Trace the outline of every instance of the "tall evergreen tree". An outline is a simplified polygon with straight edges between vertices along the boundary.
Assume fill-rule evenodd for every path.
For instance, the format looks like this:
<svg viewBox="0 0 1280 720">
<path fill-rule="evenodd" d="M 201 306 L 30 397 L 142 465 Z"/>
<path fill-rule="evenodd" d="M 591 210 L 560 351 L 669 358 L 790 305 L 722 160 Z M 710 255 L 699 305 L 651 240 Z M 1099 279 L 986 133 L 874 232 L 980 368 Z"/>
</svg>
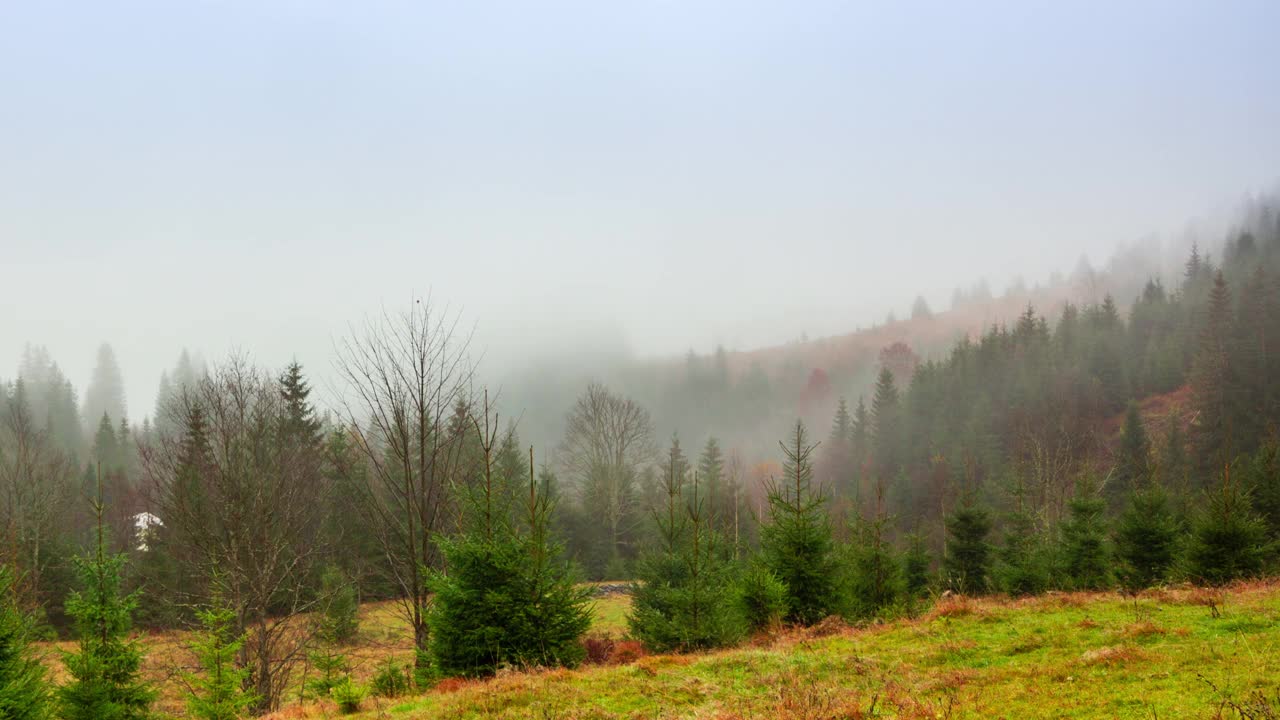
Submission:
<svg viewBox="0 0 1280 720">
<path fill-rule="evenodd" d="M 1112 482 L 1108 484 L 1108 494 L 1114 498 L 1124 498 L 1136 489 L 1144 487 L 1151 471 L 1151 447 L 1142 420 L 1137 403 L 1132 401 L 1128 404 L 1120 435 L 1120 440 Z"/>
<path fill-rule="evenodd" d="M 833 541 L 826 511 L 826 499 L 820 488 L 813 487 L 813 455 L 816 445 L 809 443 L 803 422 L 797 421 L 792 437 L 780 445 L 785 456 L 783 481 L 771 484 L 768 490 L 768 517 L 761 529 L 761 550 L 766 567 L 786 585 L 788 594 L 788 621 L 805 625 L 813 624 L 834 612 L 839 602 Z"/>
<path fill-rule="evenodd" d="M 707 508 L 706 520 L 710 528 L 717 529 L 725 527 L 726 519 L 732 523 L 732 498 L 725 487 L 724 468 L 724 457 L 716 437 L 709 437 L 699 457 L 697 475 L 700 496 L 704 496 Z"/>
<path fill-rule="evenodd" d="M 882 367 L 878 376 L 871 410 L 874 469 L 879 480 L 885 482 L 896 476 L 899 462 L 898 449 L 900 422 L 899 394 L 894 382 L 894 376 L 888 367 Z"/>
<path fill-rule="evenodd" d="M 99 348 L 97 355 L 97 362 L 85 394 L 83 413 L 84 422 L 96 423 L 104 414 L 116 421 L 127 416 L 123 378 L 114 352 L 109 344 L 103 343 Z"/>
<path fill-rule="evenodd" d="M 280 393 L 284 403 L 281 422 L 283 432 L 312 448 L 319 447 L 322 443 L 322 425 L 310 400 L 311 389 L 303 373 L 301 365 L 295 360 L 289 364 L 279 378 Z"/>
<path fill-rule="evenodd" d="M 19 607 L 14 571 L 9 565 L 0 565 L 0 717 L 9 720 L 48 720 L 51 716 L 50 690 L 46 678 L 45 669 L 32 651 L 32 625 L 29 615 Z"/>
<path fill-rule="evenodd" d="M 1194 364 L 1191 382 L 1196 412 L 1193 428 L 1196 451 L 1202 465 L 1209 468 L 1220 467 L 1234 460 L 1238 440 L 1237 435 L 1242 401 L 1240 397 L 1236 364 L 1234 360 L 1231 334 L 1232 320 L 1231 296 L 1224 278 L 1220 270 L 1215 276 L 1200 334 L 1199 345 Z"/>
</svg>

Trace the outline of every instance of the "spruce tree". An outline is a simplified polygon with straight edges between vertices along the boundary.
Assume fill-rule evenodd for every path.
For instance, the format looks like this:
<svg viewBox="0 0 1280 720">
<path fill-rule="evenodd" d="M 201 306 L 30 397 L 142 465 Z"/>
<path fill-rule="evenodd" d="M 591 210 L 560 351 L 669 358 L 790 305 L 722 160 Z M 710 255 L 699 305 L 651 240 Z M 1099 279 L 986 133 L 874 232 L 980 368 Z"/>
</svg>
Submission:
<svg viewBox="0 0 1280 720">
<path fill-rule="evenodd" d="M 1144 486 L 1151 472 L 1151 453 L 1150 444 L 1142 420 L 1137 403 L 1132 401 L 1128 404 L 1120 435 L 1120 442 L 1116 458 L 1115 469 L 1112 475 L 1112 482 L 1108 484 L 1108 494 L 1114 499 L 1119 500 L 1128 496 L 1131 492 Z"/>
<path fill-rule="evenodd" d="M 1033 595 L 1043 592 L 1048 585 L 1048 570 L 1042 554 L 1042 546 L 1031 517 L 1026 511 L 1016 511 L 1009 516 L 1005 526 L 1003 543 L 998 551 L 999 563 L 995 573 L 999 590 L 1014 596 Z"/>
<path fill-rule="evenodd" d="M 873 455 L 874 470 L 879 481 L 886 481 L 895 475 L 900 459 L 898 455 L 900 422 L 899 392 L 894 383 L 894 376 L 888 367 L 882 367 L 877 379 L 871 411 Z"/>
<path fill-rule="evenodd" d="M 1256 576 L 1261 572 L 1269 546 L 1263 521 L 1254 514 L 1249 490 L 1233 479 L 1231 466 L 1227 465 L 1223 470 L 1219 487 L 1209 494 L 1207 506 L 1195 523 L 1188 556 L 1188 569 L 1193 580 L 1210 585 L 1222 585 L 1237 579 Z"/>
<path fill-rule="evenodd" d="M 321 575 L 320 596 L 323 612 L 323 624 L 325 639 L 336 644 L 348 643 L 354 638 L 359 628 L 358 616 L 359 604 L 355 587 L 348 577 L 337 566 L 329 566 Z"/>
<path fill-rule="evenodd" d="M 883 485 L 878 489 L 875 515 L 869 519 L 859 519 L 856 526 L 854 542 L 848 546 L 849 564 L 848 614 L 854 618 L 865 619 L 883 616 L 897 604 L 903 593 L 902 579 L 897 558 L 887 540 L 891 519 L 883 510 Z"/>
<path fill-rule="evenodd" d="M 707 507 L 707 521 L 710 527 L 718 529 L 725 527 L 727 521 L 732 522 L 732 498 L 726 490 L 724 482 L 724 457 L 716 437 L 709 437 L 699 458 L 697 476 L 700 487 L 700 495 L 704 496 Z"/>
<path fill-rule="evenodd" d="M 1202 465 L 1208 468 L 1220 467 L 1233 461 L 1239 441 L 1237 435 L 1240 429 L 1239 418 L 1243 404 L 1237 375 L 1238 367 L 1231 335 L 1232 319 L 1231 296 L 1220 270 L 1215 276 L 1202 326 L 1191 378 L 1191 384 L 1197 420 L 1193 426 L 1196 453 Z"/>
<path fill-rule="evenodd" d="M 150 716 L 150 708 L 156 693 L 145 685 L 140 673 L 142 653 L 138 644 L 128 638 L 139 594 L 123 595 L 121 591 L 124 555 L 107 555 L 101 490 L 94 505 L 97 521 L 97 538 L 94 553 L 78 559 L 75 564 L 81 587 L 66 600 L 66 612 L 73 620 L 79 646 L 77 651 L 63 653 L 63 661 L 72 680 L 58 689 L 62 720 L 141 720 Z"/>
<path fill-rule="evenodd" d="M 447 572 L 435 574 L 428 583 L 436 598 L 429 619 L 431 631 L 430 650 L 436 672 L 446 675 L 476 676 L 491 675 L 501 666 L 530 667 L 576 665 L 584 657 L 580 637 L 590 627 L 589 590 L 578 586 L 569 566 L 558 559 L 559 548 L 549 535 L 551 505 L 547 490 L 539 488 L 534 478 L 531 450 L 525 528 L 514 527 L 496 501 L 492 457 L 495 441 L 486 402 L 484 428 L 473 419 L 483 455 L 483 477 L 465 500 L 469 509 L 460 532 L 440 541 Z"/>
<path fill-rule="evenodd" d="M 190 645 L 201 667 L 201 674 L 188 674 L 185 680 L 188 689 L 187 710 L 191 717 L 201 720 L 236 720 L 247 717 L 255 697 L 244 689 L 249 672 L 248 668 L 238 667 L 236 657 L 244 643 L 244 634 L 236 634 L 236 620 L 234 612 L 223 603 L 220 596 L 215 595 L 213 603 L 196 613 L 202 628 Z"/>
<path fill-rule="evenodd" d="M 1126 507 L 1119 520 L 1115 540 L 1116 557 L 1119 562 L 1119 579 L 1127 590 L 1136 591 L 1158 584 L 1166 579 L 1174 560 L 1179 527 L 1170 510 L 1166 493 L 1158 486 L 1132 492 Z"/>
<path fill-rule="evenodd" d="M 1111 580 L 1108 548 L 1106 544 L 1105 503 L 1098 495 L 1092 481 L 1084 479 L 1069 504 L 1069 518 L 1062 526 L 1062 547 L 1064 567 L 1070 588 L 1081 590 L 1095 590 L 1107 587 Z"/>
<path fill-rule="evenodd" d="M 651 650 L 659 652 L 682 652 L 725 646 L 739 639 L 746 628 L 733 597 L 732 570 L 718 535 L 707 521 L 705 504 L 699 496 L 696 477 L 688 501 L 683 495 L 675 458 L 672 454 L 664 483 L 665 507 L 654 510 L 660 546 L 641 557 L 638 573 L 639 583 L 633 596 L 631 614 L 628 620 L 631 634 Z"/>
<path fill-rule="evenodd" d="M 928 594 L 932 582 L 931 573 L 932 560 L 923 536 L 917 532 L 910 535 L 907 542 L 907 549 L 903 559 L 903 589 L 909 603 L 915 603 Z"/>
<path fill-rule="evenodd" d="M 9 720 L 48 720 L 51 716 L 52 704 L 44 667 L 34 655 L 31 647 L 33 628 L 30 617 L 19 605 L 14 570 L 7 565 L 0 565 L 0 717 Z"/>
<path fill-rule="evenodd" d="M 987 539 L 992 528 L 992 523 L 988 512 L 967 499 L 948 519 L 947 530 L 949 536 L 944 561 L 946 580 L 952 589 L 963 594 L 982 594 L 988 590 L 991 561 L 991 548 Z"/>
<path fill-rule="evenodd" d="M 835 611 L 839 603 L 832 535 L 826 511 L 826 499 L 821 490 L 813 487 L 812 455 L 816 445 L 809 443 L 803 422 L 797 421 L 792 438 L 781 446 L 785 457 L 783 481 L 772 483 L 768 489 L 768 518 L 761 530 L 761 552 L 766 567 L 786 585 L 788 594 L 787 621 L 804 625 L 816 623 Z"/>
<path fill-rule="evenodd" d="M 1280 543 L 1280 442 L 1274 439 L 1265 443 L 1253 456 L 1249 464 L 1242 469 L 1245 476 L 1241 479 L 1244 485 L 1249 491 L 1256 510 L 1266 526 L 1269 539 L 1273 543 Z"/>
</svg>

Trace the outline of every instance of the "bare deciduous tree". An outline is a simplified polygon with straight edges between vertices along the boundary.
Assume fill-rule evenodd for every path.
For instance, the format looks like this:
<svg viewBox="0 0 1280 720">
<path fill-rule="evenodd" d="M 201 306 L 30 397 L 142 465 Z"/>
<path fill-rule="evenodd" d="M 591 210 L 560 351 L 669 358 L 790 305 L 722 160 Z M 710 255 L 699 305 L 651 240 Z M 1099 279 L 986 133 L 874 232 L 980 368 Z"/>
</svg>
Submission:
<svg viewBox="0 0 1280 720">
<path fill-rule="evenodd" d="M 15 561 L 24 574 L 27 588 L 35 598 L 42 592 L 41 578 L 54 556 L 47 548 L 66 521 L 73 495 L 70 483 L 72 464 L 54 445 L 47 432 L 38 425 L 26 400 L 23 384 L 20 380 L 9 394 L 0 389 L 0 526 L 3 560 Z"/>
<path fill-rule="evenodd" d="M 652 462 L 656 454 L 653 425 L 648 411 L 630 399 L 616 394 L 601 384 L 592 383 L 571 409 L 566 422 L 566 433 L 558 451 L 558 461 L 569 479 L 573 482 L 583 507 L 597 515 L 607 526 L 612 555 L 616 556 L 623 550 L 631 521 L 635 517 L 639 498 L 636 487 L 637 477 L 642 468 Z"/>
<path fill-rule="evenodd" d="M 460 314 L 435 310 L 428 300 L 416 300 L 410 309 L 398 314 L 385 313 L 369 319 L 337 346 L 336 369 L 344 386 L 341 407 L 369 467 L 362 506 L 374 528 L 395 584 L 400 590 L 402 612 L 413 627 L 420 662 L 425 656 L 429 638 L 429 598 L 423 573 L 439 564 L 437 536 L 451 520 L 451 485 L 464 469 L 467 434 L 471 427 L 469 415 L 460 421 L 458 410 L 473 405 L 475 365 L 469 355 L 470 335 L 459 331 Z"/>
<path fill-rule="evenodd" d="M 235 612 L 240 628 L 248 634 L 237 663 L 251 670 L 247 680 L 258 699 L 257 710 L 276 709 L 296 665 L 304 659 L 309 627 L 293 618 L 313 608 L 307 578 L 320 554 L 318 531 L 322 503 L 316 492 L 321 488 L 321 449 L 314 436 L 299 433 L 290 425 L 288 409 L 276 379 L 235 356 L 177 397 L 181 419 L 177 434 L 166 436 L 141 449 L 144 471 L 159 514 L 176 547 L 182 549 L 186 577 L 196 579 L 203 586 L 186 590 L 195 601 L 215 587 Z"/>
</svg>

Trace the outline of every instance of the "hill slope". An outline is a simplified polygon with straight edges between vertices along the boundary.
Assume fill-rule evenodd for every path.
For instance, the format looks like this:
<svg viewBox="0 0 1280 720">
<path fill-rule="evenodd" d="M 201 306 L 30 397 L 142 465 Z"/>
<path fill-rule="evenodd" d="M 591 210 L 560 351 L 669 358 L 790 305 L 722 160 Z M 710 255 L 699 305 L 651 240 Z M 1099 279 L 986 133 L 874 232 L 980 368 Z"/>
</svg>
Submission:
<svg viewBox="0 0 1280 720">
<path fill-rule="evenodd" d="M 366 701 L 365 718 L 562 718 L 578 720 L 624 718 L 767 718 L 781 720 L 881 717 L 916 718 L 1069 717 L 1073 718 L 1240 717 L 1230 704 L 1265 699 L 1280 711 L 1280 582 L 1239 585 L 1226 592 L 1186 589 L 1150 591 L 1135 600 L 1108 593 L 1059 594 L 1024 600 L 945 598 L 923 617 L 859 630 L 836 624 L 762 640 L 753 646 L 703 655 L 646 657 L 626 665 L 503 675 L 490 681 L 450 682 L 419 699 Z M 314 706 L 283 711 L 277 718 L 331 717 L 332 707 Z"/>
</svg>

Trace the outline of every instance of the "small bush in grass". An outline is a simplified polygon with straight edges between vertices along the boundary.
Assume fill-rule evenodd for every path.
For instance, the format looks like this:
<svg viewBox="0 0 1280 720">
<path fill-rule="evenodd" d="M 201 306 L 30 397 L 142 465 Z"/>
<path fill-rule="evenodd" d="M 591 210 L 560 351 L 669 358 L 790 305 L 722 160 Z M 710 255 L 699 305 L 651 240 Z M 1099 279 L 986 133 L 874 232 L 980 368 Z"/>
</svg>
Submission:
<svg viewBox="0 0 1280 720">
<path fill-rule="evenodd" d="M 341 680 L 336 683 L 330 691 L 330 695 L 337 704 L 341 714 L 351 714 L 359 711 L 361 704 L 368 692 L 367 688 L 356 683 L 348 676 L 344 676 Z"/>
<path fill-rule="evenodd" d="M 407 694 L 410 688 L 410 679 L 405 667 L 389 658 L 381 665 L 371 681 L 370 688 L 373 694 L 380 697 L 391 698 L 397 697 Z"/>
<path fill-rule="evenodd" d="M 616 641 L 611 637 L 599 635 L 591 635 L 583 637 L 582 642 L 585 653 L 585 663 L 590 664 L 605 664 L 611 656 L 616 645 Z"/>
<path fill-rule="evenodd" d="M 316 678 L 306 681 L 307 689 L 317 696 L 322 697 L 330 695 L 331 691 L 346 678 L 349 668 L 346 656 L 336 652 L 331 645 L 325 645 L 323 649 L 310 655 L 311 663 L 319 674 Z"/>
</svg>

